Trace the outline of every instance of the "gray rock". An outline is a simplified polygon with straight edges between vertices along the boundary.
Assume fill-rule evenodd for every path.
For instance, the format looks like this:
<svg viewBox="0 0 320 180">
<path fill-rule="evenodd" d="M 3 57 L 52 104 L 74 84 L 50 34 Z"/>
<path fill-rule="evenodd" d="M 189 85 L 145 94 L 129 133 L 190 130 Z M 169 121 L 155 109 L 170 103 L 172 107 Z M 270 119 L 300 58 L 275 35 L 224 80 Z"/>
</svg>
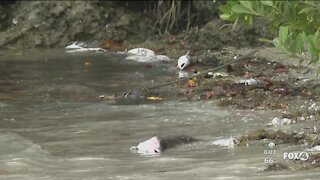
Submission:
<svg viewBox="0 0 320 180">
<path fill-rule="evenodd" d="M 111 2 L 79 1 L 19 1 L 14 4 L 13 12 L 3 11 L 0 5 L 0 18 L 1 22 L 6 19 L 11 23 L 6 26 L 2 22 L 0 26 L 0 47 L 13 48 L 30 48 L 39 47 L 43 48 L 54 47 L 63 47 L 70 42 L 75 41 L 99 40 L 112 39 L 124 40 L 129 37 L 134 39 L 136 35 L 142 33 L 147 38 L 148 23 L 144 20 L 144 27 L 137 26 L 139 18 L 143 15 L 131 11 L 130 15 L 121 7 L 114 9 Z M 141 36 L 137 36 L 141 41 Z M 13 19 L 16 23 L 12 23 Z M 150 27 L 152 23 L 149 21 Z"/>
</svg>

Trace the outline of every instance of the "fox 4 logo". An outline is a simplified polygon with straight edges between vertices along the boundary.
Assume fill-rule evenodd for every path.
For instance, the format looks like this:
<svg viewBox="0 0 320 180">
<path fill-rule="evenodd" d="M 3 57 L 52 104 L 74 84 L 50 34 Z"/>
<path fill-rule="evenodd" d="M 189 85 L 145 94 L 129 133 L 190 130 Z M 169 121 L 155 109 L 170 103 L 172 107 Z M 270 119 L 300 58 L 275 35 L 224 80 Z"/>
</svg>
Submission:
<svg viewBox="0 0 320 180">
<path fill-rule="evenodd" d="M 306 152 L 284 152 L 283 155 L 283 159 L 286 160 L 298 160 L 305 161 L 309 159 L 309 154 Z"/>
</svg>

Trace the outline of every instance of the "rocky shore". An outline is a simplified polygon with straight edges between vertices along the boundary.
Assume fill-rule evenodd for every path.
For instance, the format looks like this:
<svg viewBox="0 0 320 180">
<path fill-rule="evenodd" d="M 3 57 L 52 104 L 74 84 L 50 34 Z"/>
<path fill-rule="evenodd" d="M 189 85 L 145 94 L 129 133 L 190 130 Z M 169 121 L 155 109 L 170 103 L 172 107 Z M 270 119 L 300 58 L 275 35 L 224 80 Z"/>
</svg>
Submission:
<svg viewBox="0 0 320 180">
<path fill-rule="evenodd" d="M 123 50 L 134 47 L 142 47 L 162 51 L 169 56 L 177 57 L 189 49 L 196 51 L 202 51 L 210 49 L 220 49 L 226 46 L 242 47 L 247 46 L 255 46 L 260 43 L 256 40 L 260 37 L 271 37 L 266 25 L 257 23 L 254 27 L 246 28 L 238 26 L 234 27 L 230 24 L 219 19 L 219 13 L 218 6 L 222 3 L 209 1 L 194 1 L 189 5 L 192 12 L 191 16 L 175 22 L 176 24 L 169 33 L 157 26 L 160 11 L 150 10 L 157 5 L 140 1 L 135 2 L 127 1 L 118 2 L 116 1 L 23 1 L 1 2 L 0 9 L 0 48 L 5 49 L 48 48 L 62 48 L 74 41 L 97 41 L 99 46 L 112 51 L 117 50 Z M 165 12 L 170 12 L 169 8 L 163 8 Z M 184 20 L 190 18 L 189 24 Z M 195 21 L 193 17 L 198 17 Z"/>
</svg>

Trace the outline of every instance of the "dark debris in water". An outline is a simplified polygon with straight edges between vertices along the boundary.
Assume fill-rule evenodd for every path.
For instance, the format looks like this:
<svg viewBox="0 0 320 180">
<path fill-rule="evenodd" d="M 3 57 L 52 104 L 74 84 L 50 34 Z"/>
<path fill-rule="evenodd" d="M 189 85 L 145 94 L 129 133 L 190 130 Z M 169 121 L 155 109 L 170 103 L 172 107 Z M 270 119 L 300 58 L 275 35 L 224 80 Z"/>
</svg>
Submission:
<svg viewBox="0 0 320 180">
<path fill-rule="evenodd" d="M 166 137 L 160 138 L 161 150 L 163 151 L 174 147 L 179 145 L 192 143 L 193 142 L 199 141 L 199 140 L 192 137 L 181 135 L 182 136 L 178 136 Z"/>
<path fill-rule="evenodd" d="M 303 134 L 293 133 L 287 133 L 283 131 L 279 130 L 277 131 L 261 129 L 260 130 L 256 130 L 251 132 L 246 135 L 240 137 L 237 141 L 238 146 L 246 146 L 253 142 L 258 141 L 264 140 L 266 139 L 271 141 L 277 145 L 280 144 L 289 144 L 300 145 L 304 144 L 305 146 L 306 142 L 309 146 L 315 146 L 320 144 L 320 139 L 317 137 L 313 136 L 309 134 L 301 133 Z M 297 170 L 308 170 L 320 167 L 320 153 L 309 153 L 309 157 L 307 161 L 300 161 L 300 163 L 296 164 L 296 168 L 291 167 L 290 169 L 288 165 L 282 163 L 278 163 L 268 164 L 267 168 L 263 172 L 270 171 L 276 171 L 296 169 Z"/>
<path fill-rule="evenodd" d="M 290 169 L 286 164 L 280 163 L 272 163 L 274 164 L 269 164 L 263 171 L 263 172 L 276 171 L 290 170 Z"/>
<path fill-rule="evenodd" d="M 163 99 L 173 99 L 193 101 L 206 100 L 215 100 L 219 106 L 232 106 L 241 109 L 288 109 L 290 105 L 288 102 L 298 97 L 307 100 L 316 100 L 320 95 L 320 86 L 318 85 L 306 82 L 302 83 L 300 79 L 291 77 L 290 71 L 300 67 L 290 66 L 286 66 L 276 62 L 272 62 L 260 57 L 251 57 L 237 63 L 232 64 L 225 68 L 225 72 L 211 72 L 204 76 L 194 78 L 171 85 L 153 89 L 149 91 L 137 91 L 133 90 L 117 95 L 116 99 L 131 101 L 139 101 L 151 96 L 161 97 Z M 199 63 L 189 68 L 189 72 L 201 72 L 213 67 Z M 220 59 L 219 63 L 213 64 L 212 66 L 223 64 Z M 218 75 L 223 73 L 226 75 Z"/>
<path fill-rule="evenodd" d="M 310 145 L 319 145 L 320 143 L 320 139 L 318 138 L 305 133 L 287 133 L 281 130 L 276 131 L 272 130 L 259 129 L 261 130 L 256 130 L 251 132 L 246 135 L 242 136 L 238 139 L 239 141 L 238 145 L 241 146 L 245 146 L 251 143 L 251 142 L 266 139 L 271 140 L 276 144 L 286 144 L 284 143 L 293 144 L 303 144 L 307 143 Z"/>
<path fill-rule="evenodd" d="M 315 168 L 319 168 L 320 166 L 320 153 L 317 153 L 313 154 L 309 154 L 309 156 L 308 160 L 302 163 L 301 162 L 301 167 L 298 168 L 298 170 L 310 170 Z"/>
<path fill-rule="evenodd" d="M 212 73 L 194 80 L 195 86 L 190 86 L 190 82 L 184 82 L 176 86 L 178 92 L 177 97 L 179 99 L 187 99 L 192 101 L 205 100 L 216 100 L 219 106 L 232 106 L 241 109 L 287 109 L 289 106 L 288 101 L 295 99 L 299 97 L 306 99 L 315 99 L 319 97 L 320 93 L 320 87 L 306 83 L 297 83 L 301 81 L 297 78 L 292 78 L 288 72 L 292 69 L 298 68 L 293 66 L 288 67 L 279 63 L 269 61 L 263 58 L 256 57 L 254 58 L 249 58 L 246 60 L 231 65 L 226 68 L 227 76 L 223 77 L 216 76 Z M 204 71 L 206 67 L 197 66 L 199 72 Z M 276 78 L 281 74 L 282 78 Z"/>
</svg>

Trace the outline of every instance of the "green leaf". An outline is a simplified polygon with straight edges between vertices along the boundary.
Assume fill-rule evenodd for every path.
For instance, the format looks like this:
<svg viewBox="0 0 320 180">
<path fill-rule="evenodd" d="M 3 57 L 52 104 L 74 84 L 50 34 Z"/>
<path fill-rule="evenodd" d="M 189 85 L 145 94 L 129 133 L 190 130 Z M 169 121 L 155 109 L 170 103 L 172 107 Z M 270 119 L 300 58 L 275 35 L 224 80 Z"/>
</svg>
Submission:
<svg viewBox="0 0 320 180">
<path fill-rule="evenodd" d="M 239 1 L 241 5 L 245 7 L 250 10 L 254 10 L 252 8 L 252 5 L 250 1 Z"/>
<path fill-rule="evenodd" d="M 304 32 L 300 33 L 302 37 L 304 42 L 307 43 L 308 41 L 308 37 L 306 33 L 307 32 L 302 31 Z"/>
<path fill-rule="evenodd" d="M 264 38 L 259 38 L 258 41 L 262 42 L 273 43 L 273 40 L 268 39 Z"/>
<path fill-rule="evenodd" d="M 298 14 L 302 14 L 303 13 L 307 14 L 312 10 L 315 8 L 311 7 L 305 7 L 307 8 L 303 8 L 301 11 L 300 10 Z"/>
<path fill-rule="evenodd" d="M 315 35 L 314 33 L 313 41 L 315 48 L 320 49 L 320 35 L 319 31 L 316 31 Z"/>
<path fill-rule="evenodd" d="M 241 5 L 236 5 L 232 6 L 232 11 L 233 11 L 237 13 L 252 14 L 254 15 L 255 13 L 256 12 L 252 11 L 249 9 Z"/>
<path fill-rule="evenodd" d="M 315 35 L 308 35 L 308 39 L 307 37 L 309 44 L 309 50 L 311 54 L 311 60 L 309 64 L 311 64 L 317 62 L 319 59 L 319 49 L 317 49 L 315 45 L 313 40 L 314 36 Z"/>
<path fill-rule="evenodd" d="M 229 19 L 231 15 L 229 14 L 222 14 L 221 13 L 220 18 L 224 20 L 229 20 Z"/>
<path fill-rule="evenodd" d="M 220 11 L 225 14 L 229 14 L 231 11 L 231 7 L 227 5 L 221 5 L 219 8 Z"/>
<path fill-rule="evenodd" d="M 288 37 L 288 26 L 280 26 L 279 33 L 279 40 L 283 45 Z"/>
<path fill-rule="evenodd" d="M 302 33 L 300 33 L 295 39 L 293 44 L 294 48 L 294 52 L 301 54 L 302 54 L 303 51 L 304 53 L 304 42 Z"/>
<path fill-rule="evenodd" d="M 284 45 L 284 44 L 279 41 L 279 38 L 274 38 L 276 39 L 272 39 L 274 40 L 272 41 L 276 48 L 277 48 L 283 52 L 284 53 L 289 54 L 287 55 L 292 55 L 292 52 L 288 51 L 288 50 Z"/>
<path fill-rule="evenodd" d="M 272 7 L 273 6 L 273 2 L 271 1 L 265 0 L 260 1 L 261 3 L 267 6 L 271 6 Z"/>
<path fill-rule="evenodd" d="M 319 51 L 314 49 L 312 50 L 311 51 L 311 62 L 310 60 L 309 65 L 315 63 L 319 61 Z"/>
<path fill-rule="evenodd" d="M 282 49 L 282 48 L 280 44 L 279 38 L 276 38 L 272 40 L 272 42 L 276 48 L 281 49 Z"/>
</svg>

